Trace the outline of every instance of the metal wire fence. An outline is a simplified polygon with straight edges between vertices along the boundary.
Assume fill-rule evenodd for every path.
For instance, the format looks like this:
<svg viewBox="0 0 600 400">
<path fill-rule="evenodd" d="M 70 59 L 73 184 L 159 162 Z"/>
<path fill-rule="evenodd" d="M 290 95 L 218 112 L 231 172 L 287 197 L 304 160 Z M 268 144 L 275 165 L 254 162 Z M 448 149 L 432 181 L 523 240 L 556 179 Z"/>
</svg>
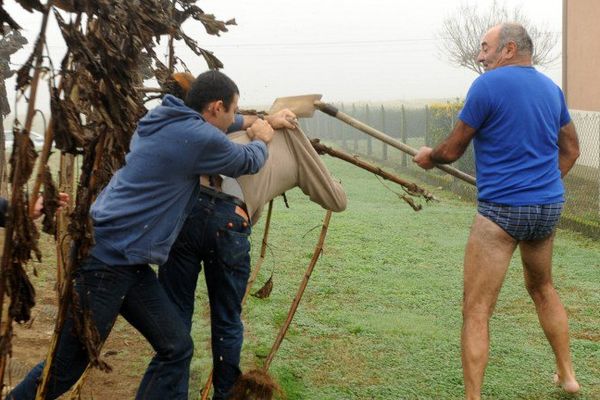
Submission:
<svg viewBox="0 0 600 400">
<path fill-rule="evenodd" d="M 573 169 L 564 181 L 566 192 L 566 201 L 561 223 L 562 227 L 578 231 L 595 238 L 600 238 L 600 113 L 586 112 L 571 110 L 571 115 L 576 126 L 580 141 L 581 155 Z M 376 162 L 385 167 L 395 169 L 398 173 L 414 176 L 430 184 L 443 187 L 467 199 L 476 200 L 476 188 L 439 171 L 434 170 L 425 172 L 412 164 L 411 157 L 330 116 L 316 111 L 314 118 L 301 120 L 302 127 L 310 137 L 316 137 L 329 142 L 346 151 Z M 423 145 L 433 146 L 441 140 L 440 132 L 448 134 L 455 122 L 459 103 L 448 103 L 445 112 L 440 112 L 444 105 L 435 105 L 416 107 L 358 103 L 350 104 L 334 104 L 341 111 L 416 149 Z M 466 154 L 452 166 L 472 175 L 475 173 L 473 151 L 470 146 Z"/>
</svg>

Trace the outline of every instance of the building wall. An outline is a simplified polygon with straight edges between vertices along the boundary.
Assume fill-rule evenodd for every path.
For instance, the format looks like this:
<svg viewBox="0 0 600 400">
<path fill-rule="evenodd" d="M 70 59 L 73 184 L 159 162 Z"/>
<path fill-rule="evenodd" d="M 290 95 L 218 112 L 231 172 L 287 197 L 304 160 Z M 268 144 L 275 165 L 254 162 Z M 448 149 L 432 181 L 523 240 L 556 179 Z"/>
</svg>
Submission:
<svg viewBox="0 0 600 400">
<path fill-rule="evenodd" d="M 569 108 L 590 111 L 600 111 L 600 0 L 563 0 L 563 87 L 565 91 Z"/>
</svg>

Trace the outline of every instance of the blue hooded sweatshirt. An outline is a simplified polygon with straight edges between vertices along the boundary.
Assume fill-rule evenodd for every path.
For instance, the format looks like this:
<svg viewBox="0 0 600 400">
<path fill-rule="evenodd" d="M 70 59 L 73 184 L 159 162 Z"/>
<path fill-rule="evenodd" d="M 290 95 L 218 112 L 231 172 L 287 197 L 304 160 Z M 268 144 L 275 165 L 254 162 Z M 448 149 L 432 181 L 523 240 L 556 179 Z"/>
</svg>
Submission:
<svg viewBox="0 0 600 400">
<path fill-rule="evenodd" d="M 199 184 L 199 175 L 221 174 L 232 177 L 256 173 L 264 164 L 268 155 L 266 143 L 256 140 L 244 146 L 231 142 L 222 131 L 205 121 L 199 113 L 186 106 L 183 101 L 167 94 L 161 104 L 146 114 L 140 121 L 131 141 L 130 150 L 126 157 L 126 164 L 117 171 L 91 207 L 91 214 L 94 224 L 95 245 L 90 254 L 108 265 L 161 264 L 166 261 L 171 247 L 177 236 L 195 201 Z"/>
</svg>

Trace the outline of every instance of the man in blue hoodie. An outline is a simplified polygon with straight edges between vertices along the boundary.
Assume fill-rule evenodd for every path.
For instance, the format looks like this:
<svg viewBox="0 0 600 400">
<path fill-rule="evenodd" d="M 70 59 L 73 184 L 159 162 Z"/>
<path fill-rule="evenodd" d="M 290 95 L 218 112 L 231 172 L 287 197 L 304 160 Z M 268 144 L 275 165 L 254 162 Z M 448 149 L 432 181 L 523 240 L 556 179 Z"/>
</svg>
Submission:
<svg viewBox="0 0 600 400">
<path fill-rule="evenodd" d="M 224 134 L 227 129 L 238 130 L 253 121 L 235 115 L 240 91 L 233 81 L 219 71 L 209 71 L 198 76 L 192 87 L 195 96 L 185 101 L 166 95 L 161 104 L 141 119 L 133 136 L 125 166 L 116 172 L 107 186 L 100 194 L 91 209 L 96 243 L 89 256 L 81 265 L 74 278 L 81 305 L 90 312 L 102 341 L 107 337 L 119 313 L 149 340 L 156 353 L 142 380 L 135 399 L 187 399 L 187 394 L 177 394 L 177 388 L 186 377 L 193 350 L 192 341 L 186 328 L 159 283 L 149 264 L 161 264 L 166 261 L 170 249 L 199 195 L 198 176 L 221 174 L 233 177 L 256 173 L 263 165 L 268 155 L 266 145 L 273 137 L 273 129 L 266 121 L 257 120 L 247 129 L 254 141 L 245 145 L 233 144 Z M 75 334 L 73 317 L 71 312 L 62 330 L 50 378 L 47 399 L 55 399 L 68 390 L 79 378 L 87 367 L 88 357 L 82 342 Z M 6 398 L 17 400 L 33 400 L 44 364 L 40 362 Z"/>
<path fill-rule="evenodd" d="M 223 400 L 229 397 L 230 391 L 241 374 L 240 363 L 244 329 L 241 317 L 242 302 L 250 272 L 250 241 L 251 225 L 250 218 L 258 215 L 257 205 L 262 207 L 266 201 L 281 193 L 281 188 L 293 188 L 299 182 L 292 177 L 290 181 L 281 177 L 299 176 L 304 177 L 309 172 L 311 184 L 302 186 L 306 193 L 314 193 L 323 181 L 330 182 L 329 172 L 324 173 L 311 157 L 296 159 L 288 145 L 287 132 L 280 132 L 268 146 L 276 145 L 273 155 L 258 174 L 243 176 L 258 179 L 248 183 L 246 194 L 235 178 L 221 176 L 200 176 L 201 192 L 177 239 L 173 245 L 167 262 L 159 267 L 158 279 L 178 311 L 189 333 L 191 329 L 197 283 L 200 270 L 204 270 L 210 306 L 211 337 L 213 364 L 212 378 L 214 389 L 213 400 Z M 172 79 L 178 83 L 171 87 L 172 94 L 192 101 L 200 96 L 192 88 L 193 76 L 186 72 L 173 74 Z M 294 124 L 295 114 L 285 108 L 277 113 L 263 117 L 275 128 L 297 129 Z M 322 205 L 338 209 L 338 202 L 331 201 L 331 197 L 321 198 L 316 193 L 312 200 L 319 199 Z M 177 396 L 183 398 L 188 391 L 189 371 L 187 376 L 181 382 Z M 334 184 L 336 189 L 334 197 L 342 203 L 341 209 L 345 208 L 346 197 L 342 189 Z M 257 116 L 243 116 L 246 123 L 252 122 Z M 307 139 L 300 133 L 308 147 L 318 159 Z M 232 133 L 239 138 L 241 133 L 248 142 L 247 132 Z M 248 196 L 250 190 L 256 196 Z"/>
</svg>

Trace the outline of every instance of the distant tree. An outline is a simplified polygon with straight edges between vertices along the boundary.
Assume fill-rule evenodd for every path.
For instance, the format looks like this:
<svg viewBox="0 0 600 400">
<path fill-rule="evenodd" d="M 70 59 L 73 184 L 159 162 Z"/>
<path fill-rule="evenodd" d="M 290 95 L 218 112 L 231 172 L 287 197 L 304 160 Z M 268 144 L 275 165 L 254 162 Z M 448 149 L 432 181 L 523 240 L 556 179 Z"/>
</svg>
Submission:
<svg viewBox="0 0 600 400">
<path fill-rule="evenodd" d="M 555 63 L 561 55 L 559 51 L 554 51 L 559 39 L 559 35 L 548 30 L 546 25 L 534 25 L 531 21 L 522 11 L 520 7 L 509 8 L 506 4 L 495 0 L 490 8 L 482 9 L 478 6 L 465 3 L 460 6 L 455 13 L 445 19 L 439 33 L 440 41 L 440 50 L 452 64 L 467 68 L 479 74 L 484 72 L 481 64 L 477 62 L 477 54 L 479 53 L 481 37 L 491 27 L 504 22 L 516 22 L 522 24 L 527 30 L 534 44 L 533 65 L 549 66 Z"/>
</svg>

